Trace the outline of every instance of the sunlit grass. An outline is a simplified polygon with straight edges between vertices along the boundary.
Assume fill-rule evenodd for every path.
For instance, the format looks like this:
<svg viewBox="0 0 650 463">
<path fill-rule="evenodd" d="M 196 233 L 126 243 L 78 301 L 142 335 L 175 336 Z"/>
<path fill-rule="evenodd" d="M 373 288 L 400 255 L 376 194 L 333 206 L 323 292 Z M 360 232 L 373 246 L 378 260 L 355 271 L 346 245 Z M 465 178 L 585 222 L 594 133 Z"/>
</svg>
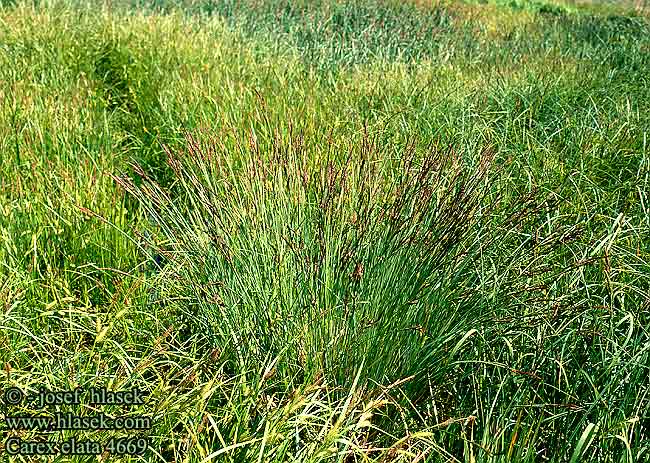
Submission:
<svg viewBox="0 0 650 463">
<path fill-rule="evenodd" d="M 306 2 L 254 1 L 111 2 L 97 5 L 74 1 L 0 3 L 0 24 L 0 386 L 31 390 L 102 386 L 144 389 L 151 397 L 147 405 L 131 412 L 153 414 L 152 446 L 144 461 L 569 461 L 642 462 L 648 458 L 650 261 L 649 109 L 650 23 L 638 8 L 553 2 Z M 391 226 L 381 211 L 397 210 L 406 228 Z M 473 179 L 481 180 L 472 197 L 458 192 Z M 202 144 L 188 159 L 188 133 Z M 488 152 L 489 169 L 477 176 L 477 167 Z M 85 435 L 103 441 L 116 432 L 89 433 Z M 420 175 L 427 166 L 444 166 L 440 172 Z M 390 247 L 404 239 L 410 246 Z"/>
</svg>

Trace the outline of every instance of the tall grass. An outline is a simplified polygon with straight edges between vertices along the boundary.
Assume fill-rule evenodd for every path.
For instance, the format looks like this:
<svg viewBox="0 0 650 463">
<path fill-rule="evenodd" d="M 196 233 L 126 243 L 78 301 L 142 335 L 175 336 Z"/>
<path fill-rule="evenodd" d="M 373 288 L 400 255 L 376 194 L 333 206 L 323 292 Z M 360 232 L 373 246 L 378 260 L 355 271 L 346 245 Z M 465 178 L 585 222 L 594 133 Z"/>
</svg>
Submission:
<svg viewBox="0 0 650 463">
<path fill-rule="evenodd" d="M 465 268 L 494 237 L 482 236 L 489 192 L 485 185 L 490 157 L 484 157 L 475 169 L 468 169 L 452 151 L 434 151 L 419 160 L 413 150 L 393 158 L 383 156 L 367 137 L 345 154 L 325 152 L 318 157 L 308 156 L 302 148 L 303 138 L 259 140 L 252 134 L 249 148 L 235 140 L 236 154 L 229 150 L 222 135 L 217 146 L 202 147 L 190 137 L 187 155 L 170 155 L 169 161 L 179 181 L 180 198 L 174 199 L 148 181 L 140 188 L 122 179 L 117 180 L 144 203 L 147 211 L 161 229 L 166 248 L 158 251 L 171 258 L 181 277 L 201 297 L 202 314 L 208 317 L 219 346 L 235 346 L 241 369 L 284 355 L 312 375 L 318 371 L 343 381 L 364 361 L 364 373 L 378 381 L 392 381 L 420 372 L 451 332 L 462 329 L 464 314 L 456 320 L 451 297 L 458 292 Z"/>
<path fill-rule="evenodd" d="M 278 132 L 271 140 L 233 134 L 236 153 L 228 149 L 227 136 L 189 138 L 186 153 L 167 153 L 179 187 L 172 196 L 135 167 L 144 179 L 140 187 L 124 176 L 115 179 L 142 202 L 159 234 L 150 244 L 170 263 L 172 277 L 197 306 L 197 326 L 210 331 L 215 349 L 230 353 L 236 371 L 248 371 L 265 364 L 264 377 L 276 377 L 286 385 L 321 379 L 344 386 L 356 374 L 359 389 L 371 393 L 379 385 L 405 381 L 411 399 L 400 407 L 435 405 L 469 417 L 474 435 L 463 455 L 483 452 L 487 460 L 514 444 L 521 425 L 530 433 L 519 447 L 520 457 L 568 458 L 586 430 L 603 421 L 609 430 L 647 412 L 646 390 L 632 399 L 631 392 L 647 373 L 646 334 L 631 311 L 593 312 L 594 303 L 612 291 L 589 275 L 601 259 L 595 255 L 604 243 L 584 243 L 583 223 L 567 225 L 547 217 L 556 206 L 552 196 L 503 197 L 500 177 L 491 173 L 492 156 L 485 152 L 471 161 L 449 149 L 436 148 L 419 157 L 412 148 L 400 154 L 363 137 L 356 145 L 326 149 L 318 156 L 305 156 L 301 135 L 282 138 Z M 586 245 L 593 249 L 589 258 L 575 258 Z M 593 350 L 596 332 L 600 338 L 597 358 Z M 515 395 L 504 401 L 498 399 L 506 390 Z M 636 344 L 624 351 L 637 329 Z M 525 412 L 524 405 L 537 411 Z"/>
<path fill-rule="evenodd" d="M 647 14 L 620 7 L 540 2 L 416 2 L 210 2 L 196 1 L 87 3 L 73 1 L 1 2 L 0 27 L 0 387 L 68 389 L 83 387 L 141 388 L 151 396 L 147 406 L 130 410 L 155 416 L 146 461 L 563 461 L 644 462 L 648 457 L 648 319 L 650 295 L 649 126 L 647 75 L 650 32 Z M 107 430 L 91 436 L 101 441 L 121 433 Z"/>
</svg>

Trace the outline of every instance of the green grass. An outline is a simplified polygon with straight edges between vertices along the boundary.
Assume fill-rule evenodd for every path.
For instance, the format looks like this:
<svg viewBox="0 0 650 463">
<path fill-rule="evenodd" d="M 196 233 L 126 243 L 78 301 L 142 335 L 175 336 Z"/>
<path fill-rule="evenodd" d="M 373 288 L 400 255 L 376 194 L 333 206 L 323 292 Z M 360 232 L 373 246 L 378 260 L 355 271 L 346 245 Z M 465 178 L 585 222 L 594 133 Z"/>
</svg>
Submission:
<svg viewBox="0 0 650 463">
<path fill-rule="evenodd" d="M 243 1 L 80 2 L 70 1 L 0 1 L 0 390 L 15 386 L 25 391 L 102 387 L 146 390 L 148 404 L 133 408 L 103 407 L 108 414 L 147 414 L 153 417 L 149 449 L 143 457 L 109 457 L 118 461 L 314 462 L 318 461 L 643 462 L 649 458 L 650 392 L 650 109 L 650 20 L 645 5 L 557 2 Z M 110 430 L 53 433 L 50 440 L 78 436 L 103 442 L 130 433 Z M 1 405 L 0 415 L 45 412 Z M 43 461 L 93 461 L 98 458 L 56 456 Z M 29 461 L 0 448 L 0 461 Z M 98 410 L 65 405 L 61 410 L 90 415 Z M 2 422 L 2 445 L 13 432 Z M 23 440 L 43 434 L 24 430 Z"/>
</svg>

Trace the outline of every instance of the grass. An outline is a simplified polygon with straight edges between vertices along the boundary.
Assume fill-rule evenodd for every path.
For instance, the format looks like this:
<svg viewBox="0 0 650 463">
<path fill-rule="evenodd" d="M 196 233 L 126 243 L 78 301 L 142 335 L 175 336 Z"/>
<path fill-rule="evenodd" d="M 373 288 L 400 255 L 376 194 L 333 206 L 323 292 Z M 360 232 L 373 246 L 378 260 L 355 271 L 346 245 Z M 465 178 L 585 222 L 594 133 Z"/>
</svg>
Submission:
<svg viewBox="0 0 650 463">
<path fill-rule="evenodd" d="M 148 404 L 136 407 L 103 406 L 108 414 L 146 414 L 154 419 L 144 456 L 42 457 L 48 461 L 283 461 L 646 462 L 650 413 L 650 201 L 649 112 L 650 24 L 645 5 L 527 2 L 262 1 L 67 2 L 0 2 L 0 367 L 0 390 L 16 386 L 25 392 L 97 387 L 145 390 Z M 24 439 L 78 437 L 103 441 L 132 433 L 110 430 L 44 434 L 27 429 L 18 433 Z M 3 416 L 55 411 L 2 405 Z M 30 461 L 0 448 L 2 461 Z M 92 407 L 62 406 L 61 410 L 90 415 Z M 2 445 L 14 434 L 2 422 Z"/>
</svg>

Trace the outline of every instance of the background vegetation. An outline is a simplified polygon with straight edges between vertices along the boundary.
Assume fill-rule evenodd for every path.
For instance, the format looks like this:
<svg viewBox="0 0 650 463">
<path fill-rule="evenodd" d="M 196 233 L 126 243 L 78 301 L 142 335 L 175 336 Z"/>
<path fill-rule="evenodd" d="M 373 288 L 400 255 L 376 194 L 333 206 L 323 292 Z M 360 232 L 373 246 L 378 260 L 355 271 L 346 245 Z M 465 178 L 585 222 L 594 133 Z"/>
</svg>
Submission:
<svg viewBox="0 0 650 463">
<path fill-rule="evenodd" d="M 79 387 L 142 388 L 149 396 L 146 407 L 105 407 L 109 414 L 148 414 L 154 418 L 149 450 L 143 457 L 99 457 L 100 461 L 384 461 L 565 461 L 644 462 L 650 457 L 650 199 L 648 138 L 650 126 L 650 21 L 645 3 L 514 1 L 465 2 L 185 0 L 104 2 L 0 1 L 0 374 L 0 390 L 16 385 L 27 393 Z M 74 434 L 102 441 L 121 432 L 98 431 Z M 27 407 L 1 408 L 3 415 L 36 412 Z M 86 461 L 90 458 L 57 456 L 49 461 Z M 73 407 L 74 413 L 91 414 L 97 410 Z M 3 454 L 2 461 L 28 461 Z"/>
</svg>

